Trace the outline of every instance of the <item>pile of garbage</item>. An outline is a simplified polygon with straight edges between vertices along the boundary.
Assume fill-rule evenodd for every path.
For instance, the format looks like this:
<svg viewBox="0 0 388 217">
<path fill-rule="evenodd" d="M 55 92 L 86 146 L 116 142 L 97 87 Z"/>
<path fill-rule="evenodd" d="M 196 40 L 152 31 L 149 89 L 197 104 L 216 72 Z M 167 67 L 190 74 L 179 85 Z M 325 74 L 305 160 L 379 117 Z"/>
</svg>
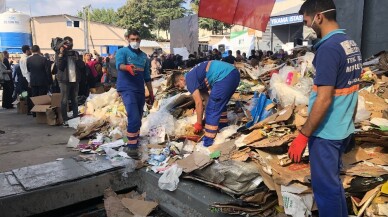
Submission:
<svg viewBox="0 0 388 217">
<path fill-rule="evenodd" d="M 193 126 L 196 120 L 194 101 L 189 93 L 173 89 L 168 74 L 153 80 L 153 84 L 156 101 L 151 108 L 146 106 L 140 134 L 142 158 L 140 164 L 129 158 L 122 149 L 126 142 L 126 111 L 116 90 L 112 89 L 105 93 L 89 97 L 81 110 L 83 117 L 73 121 L 77 131 L 69 140 L 68 146 L 85 153 L 106 155 L 112 163 L 128 166 L 127 173 L 143 165 L 148 171 L 162 174 L 158 184 L 161 189 L 173 191 L 178 187 L 180 178 L 195 180 L 218 189 L 232 196 L 235 200 L 229 203 L 214 203 L 211 209 L 223 213 L 256 216 L 271 216 L 278 212 L 297 217 L 310 215 L 317 210 L 310 183 L 310 169 L 307 149 L 298 165 L 290 161 L 287 154 L 288 146 L 308 117 L 308 98 L 312 89 L 314 70 L 312 63 L 315 54 L 305 51 L 301 57 L 280 62 L 265 60 L 257 68 L 246 64 L 238 64 L 237 68 L 241 71 L 241 83 L 228 105 L 229 126 L 220 130 L 216 137 L 214 145 L 208 148 L 203 146 L 201 139 L 203 134 L 195 134 Z M 341 176 L 345 190 L 350 214 L 372 216 L 386 216 L 388 208 L 388 155 L 387 151 L 388 137 L 388 100 L 387 53 L 383 52 L 377 55 L 364 64 L 356 118 L 355 146 L 343 155 L 343 164 Z"/>
</svg>

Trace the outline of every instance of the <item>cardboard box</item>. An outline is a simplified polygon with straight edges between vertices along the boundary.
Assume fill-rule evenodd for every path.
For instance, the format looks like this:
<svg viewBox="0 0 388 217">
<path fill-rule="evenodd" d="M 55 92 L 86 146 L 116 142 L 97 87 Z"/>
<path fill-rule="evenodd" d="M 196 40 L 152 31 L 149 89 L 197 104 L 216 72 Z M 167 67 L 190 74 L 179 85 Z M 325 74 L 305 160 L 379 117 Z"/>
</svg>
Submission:
<svg viewBox="0 0 388 217">
<path fill-rule="evenodd" d="M 17 100 L 11 104 L 18 106 L 17 107 L 17 113 L 20 114 L 26 114 L 28 113 L 28 109 L 27 102 L 24 98 L 23 100 Z"/>
<path fill-rule="evenodd" d="M 57 93 L 56 93 L 51 96 L 47 95 L 44 95 L 35 97 L 31 97 L 32 103 L 33 101 L 34 106 L 31 111 L 32 112 L 36 112 L 36 119 L 37 123 L 45 123 L 49 125 L 58 125 L 63 123 L 63 121 L 61 113 L 61 94 Z"/>
</svg>

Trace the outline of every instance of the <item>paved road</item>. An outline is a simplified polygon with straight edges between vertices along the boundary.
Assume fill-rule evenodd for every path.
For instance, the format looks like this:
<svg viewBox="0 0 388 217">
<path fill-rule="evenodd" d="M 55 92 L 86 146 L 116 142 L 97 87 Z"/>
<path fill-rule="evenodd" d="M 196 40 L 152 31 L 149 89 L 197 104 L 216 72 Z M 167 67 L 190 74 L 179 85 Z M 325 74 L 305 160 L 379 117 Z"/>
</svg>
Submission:
<svg viewBox="0 0 388 217">
<path fill-rule="evenodd" d="M 17 114 L 16 109 L 6 110 L 1 108 L 0 113 L 0 172 L 4 172 L 13 169 L 54 161 L 58 158 L 66 158 L 79 155 L 80 153 L 65 147 L 70 136 L 76 130 L 69 128 L 65 128 L 61 126 L 50 126 L 43 124 L 37 124 L 33 117 L 22 114 Z"/>
</svg>

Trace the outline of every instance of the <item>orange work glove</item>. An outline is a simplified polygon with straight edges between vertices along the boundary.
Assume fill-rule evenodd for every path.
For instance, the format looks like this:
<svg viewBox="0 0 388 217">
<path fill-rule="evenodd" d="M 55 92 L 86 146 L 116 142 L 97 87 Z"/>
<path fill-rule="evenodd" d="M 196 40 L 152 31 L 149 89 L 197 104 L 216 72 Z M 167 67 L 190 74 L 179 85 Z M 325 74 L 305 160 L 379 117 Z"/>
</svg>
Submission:
<svg viewBox="0 0 388 217">
<path fill-rule="evenodd" d="M 195 128 L 194 132 L 197 133 L 201 132 L 203 129 L 202 124 L 197 122 L 197 123 L 194 124 L 194 130 Z"/>
<path fill-rule="evenodd" d="M 126 70 L 133 76 L 135 76 L 136 75 L 134 69 L 135 66 L 132 64 L 128 65 L 126 65 Z"/>
<path fill-rule="evenodd" d="M 301 161 L 302 155 L 307 145 L 308 141 L 309 138 L 301 133 L 299 133 L 297 137 L 293 140 L 290 147 L 289 146 L 288 155 L 289 157 L 293 162 L 298 163 Z"/>
</svg>

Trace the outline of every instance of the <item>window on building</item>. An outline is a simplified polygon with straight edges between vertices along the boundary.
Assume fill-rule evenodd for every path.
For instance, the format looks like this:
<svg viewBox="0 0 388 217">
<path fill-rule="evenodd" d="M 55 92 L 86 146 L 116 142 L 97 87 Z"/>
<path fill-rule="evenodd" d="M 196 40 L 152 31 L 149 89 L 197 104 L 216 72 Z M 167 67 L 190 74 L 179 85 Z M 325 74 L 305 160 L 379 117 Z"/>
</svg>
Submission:
<svg viewBox="0 0 388 217">
<path fill-rule="evenodd" d="M 67 22 L 67 27 L 72 27 L 73 26 L 73 22 L 71 21 L 67 21 L 66 24 Z"/>
<path fill-rule="evenodd" d="M 73 21 L 73 27 L 80 27 L 80 21 Z"/>
</svg>

